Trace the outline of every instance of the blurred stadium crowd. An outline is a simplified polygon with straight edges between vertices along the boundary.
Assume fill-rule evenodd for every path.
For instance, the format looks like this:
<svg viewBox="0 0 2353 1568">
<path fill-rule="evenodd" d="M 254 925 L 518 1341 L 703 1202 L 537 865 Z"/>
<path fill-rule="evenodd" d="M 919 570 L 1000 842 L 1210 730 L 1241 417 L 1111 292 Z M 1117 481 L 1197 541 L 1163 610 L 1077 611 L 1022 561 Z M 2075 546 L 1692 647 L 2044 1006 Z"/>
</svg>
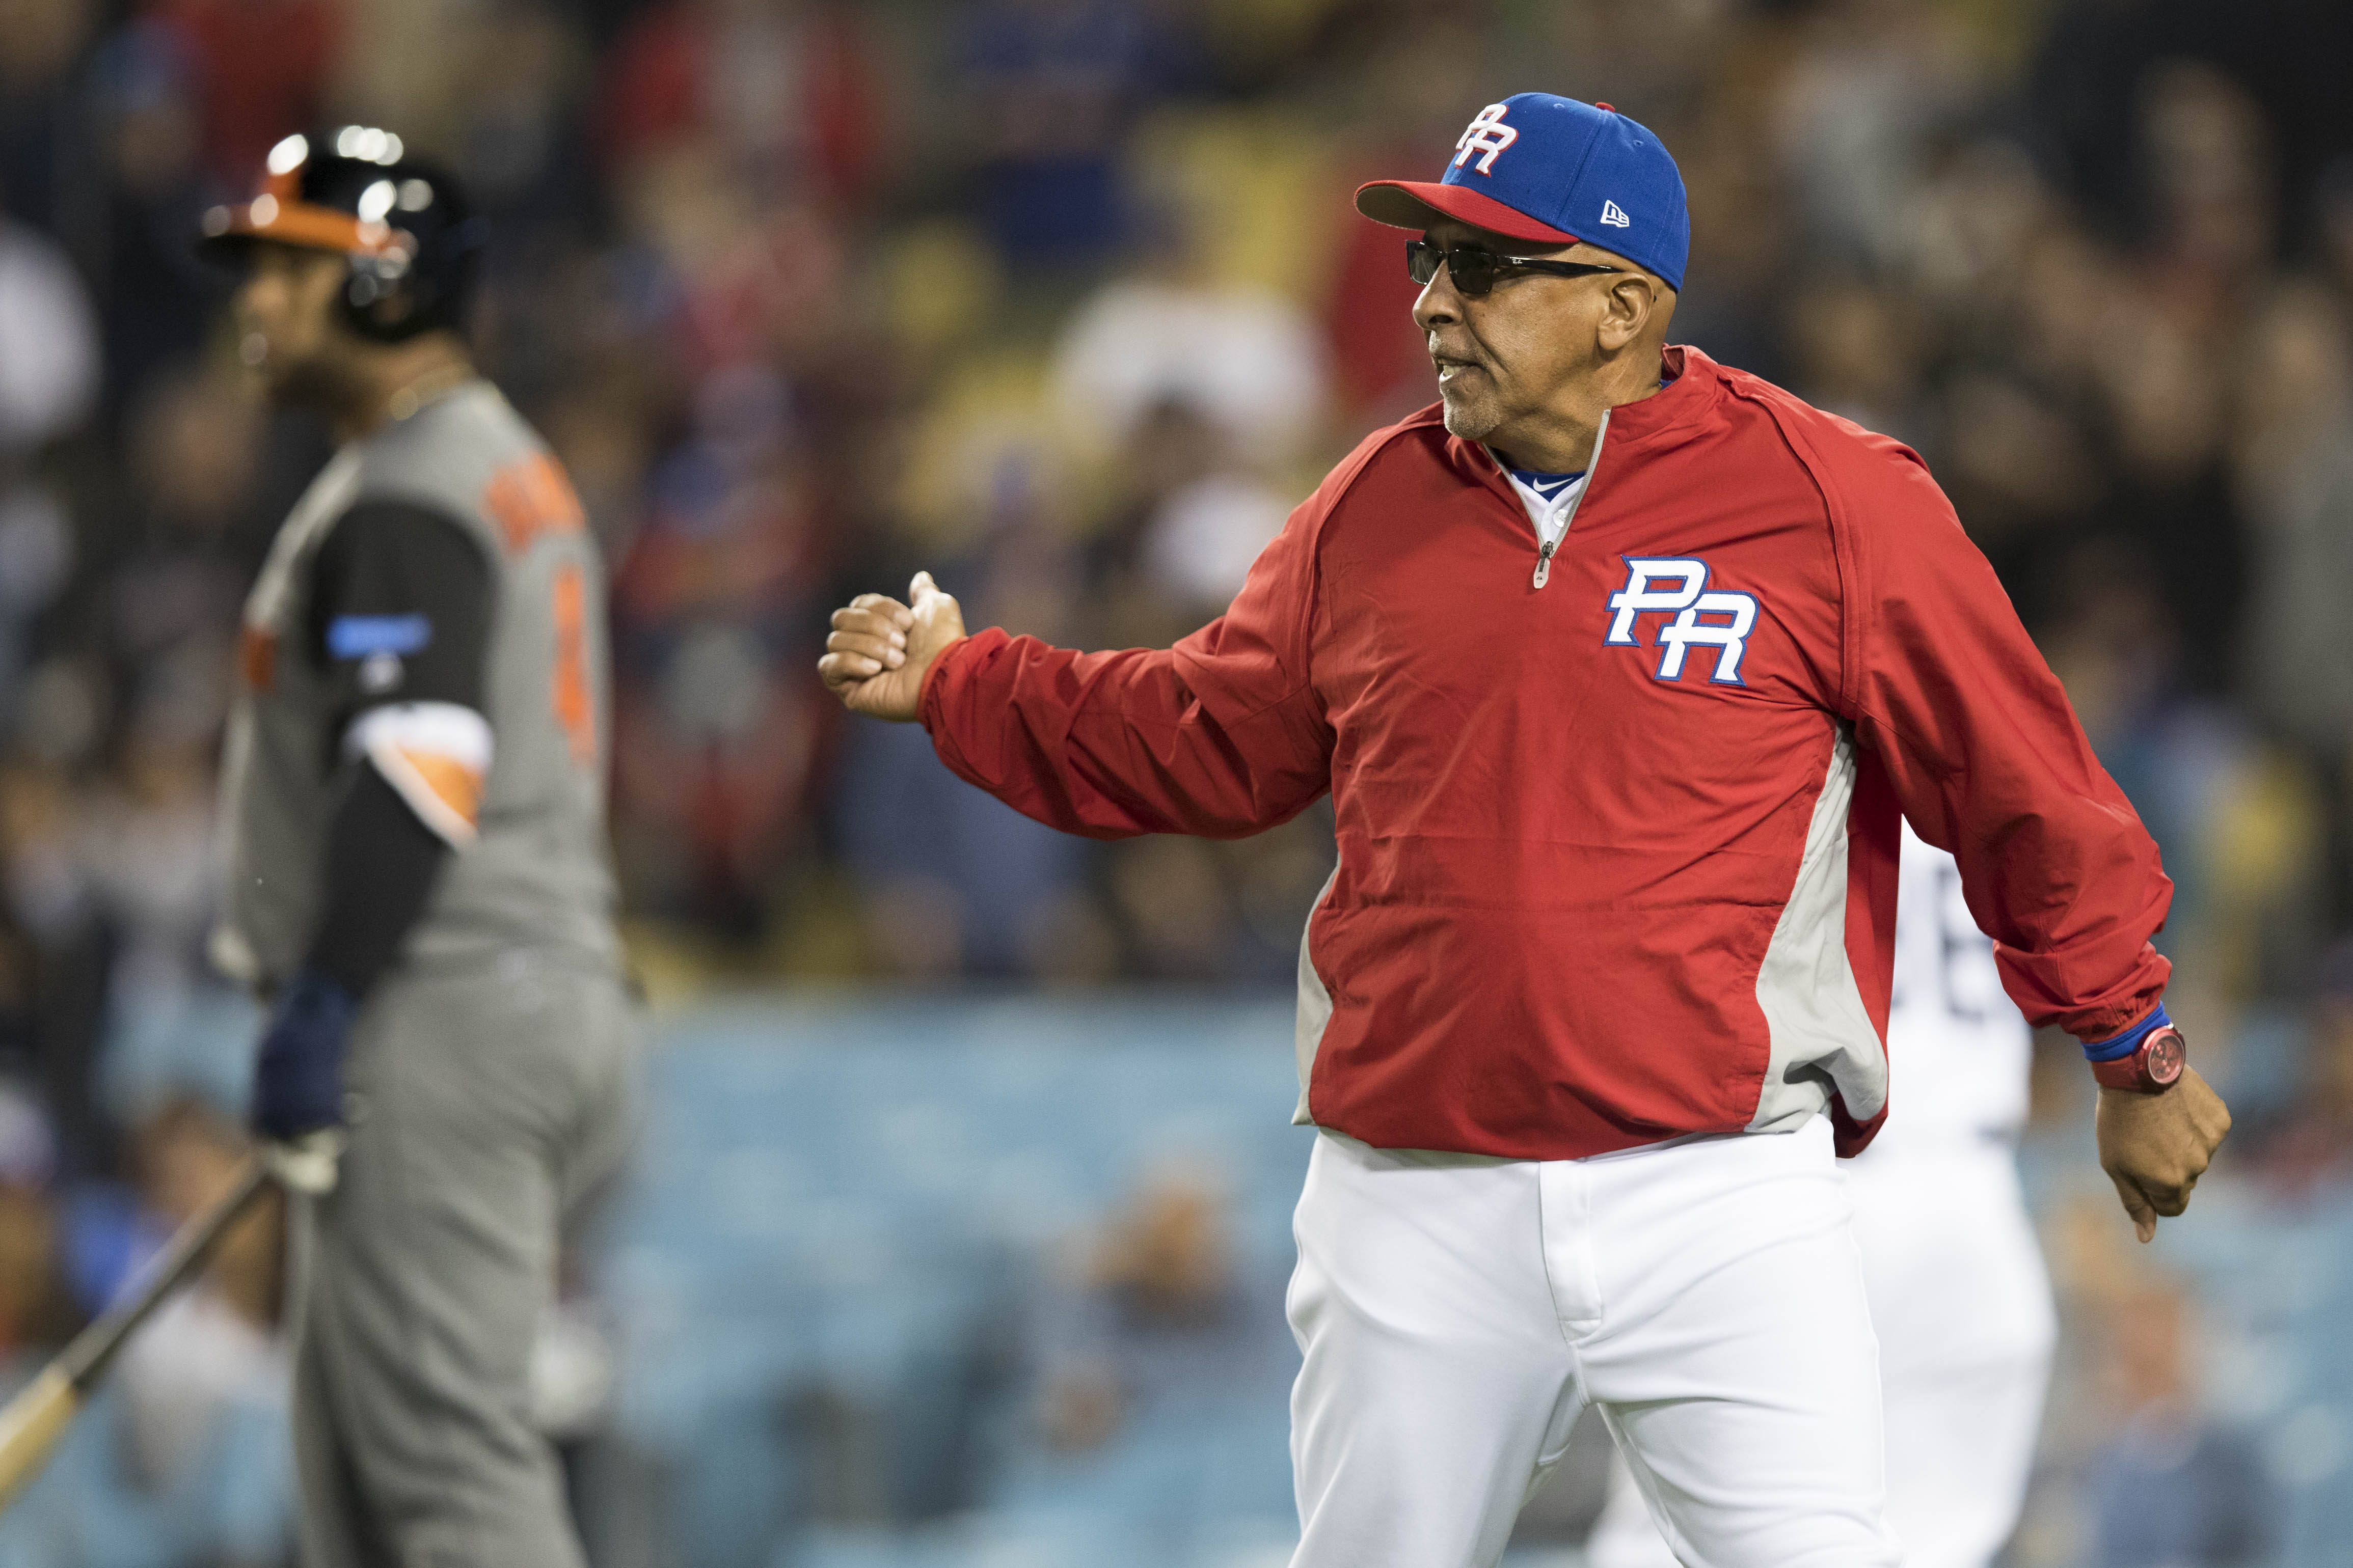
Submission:
<svg viewBox="0 0 2353 1568">
<path fill-rule="evenodd" d="M 617 663 L 614 827 L 636 960 L 658 999 L 725 984 L 871 979 L 1282 984 L 1332 851 L 1324 812 L 1243 845 L 1063 840 L 952 781 L 916 731 L 844 722 L 812 672 L 828 607 L 927 565 L 985 623 L 1092 647 L 1166 642 L 1218 613 L 1291 504 L 1365 431 L 1430 400 L 1396 235 L 1355 217 L 1345 194 L 1371 174 L 1432 174 L 1478 105 L 1526 87 L 1610 100 L 1662 134 L 1691 187 L 1694 253 L 1672 335 L 1920 448 L 2003 578 L 2177 879 L 2169 1005 L 2242 1114 L 2226 1166 L 2200 1195 L 2237 1237 L 2320 1237 L 2353 1181 L 2353 9 L 2319 0 L 0 0 L 0 1349 L 53 1342 L 235 1144 L 240 1061 L 241 1013 L 205 969 L 211 777 L 238 602 L 272 528 L 327 450 L 322 429 L 257 405 L 191 232 L 287 132 L 345 119 L 384 124 L 458 171 L 494 222 L 477 332 L 484 365 L 558 448 L 609 552 Z M 2047 1189 L 2054 1266 L 2078 1321 L 2130 1316 L 2140 1337 L 2063 1370 L 2051 1485 L 2017 1551 L 2021 1563 L 2242 1563 L 2353 1538 L 2353 1369 L 2277 1350 L 2353 1329 L 2353 1283 L 2317 1265 L 2257 1299 L 2266 1259 L 2225 1247 L 2220 1221 L 2160 1271 L 2111 1246 L 2117 1223 L 2068 1176 Z M 216 1382 L 266 1374 L 271 1269 L 261 1247 L 193 1328 Z M 2072 1172 L 2087 1094 L 2061 1047 L 2040 1106 Z M 2134 1510 L 2137 1476 L 2206 1476 L 2170 1524 Z M 2255 1509 L 2264 1486 L 2337 1497 L 2345 1512 Z M 2194 1397 L 2199 1344 L 2245 1352 L 2206 1376 L 2238 1400 Z M 2179 1442 L 2167 1411 L 2221 1410 Z"/>
</svg>

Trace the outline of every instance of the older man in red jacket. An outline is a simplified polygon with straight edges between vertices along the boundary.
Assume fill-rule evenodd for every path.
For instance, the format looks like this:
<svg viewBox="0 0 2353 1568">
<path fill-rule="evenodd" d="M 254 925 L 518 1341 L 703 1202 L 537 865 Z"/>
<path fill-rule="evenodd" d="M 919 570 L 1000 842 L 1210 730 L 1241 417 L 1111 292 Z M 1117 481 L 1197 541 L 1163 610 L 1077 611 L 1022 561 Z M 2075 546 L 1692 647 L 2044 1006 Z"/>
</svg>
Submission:
<svg viewBox="0 0 2353 1568">
<path fill-rule="evenodd" d="M 1481 110 L 1438 183 L 1377 182 L 1357 193 L 1366 215 L 1403 228 L 1441 404 L 1368 437 L 1293 515 L 1225 616 L 1170 649 L 1079 655 L 991 629 L 966 637 L 954 601 L 918 575 L 908 604 L 868 595 L 837 614 L 821 672 L 852 710 L 924 723 L 950 768 L 1038 819 L 1075 833 L 1250 835 L 1333 793 L 1340 861 L 1302 942 L 1299 1119 L 1320 1129 L 1301 1206 L 1291 1314 L 1306 1359 L 1293 1401 L 1302 1568 L 1492 1564 L 1585 1401 L 1599 1404 L 1668 1541 L 1694 1568 L 1864 1568 L 1898 1560 L 1883 1521 L 1877 1358 L 1831 1153 L 1859 1151 L 1881 1123 L 1900 817 L 1957 858 L 1968 900 L 2028 1018 L 2076 1034 L 2101 1080 L 2101 1156 L 2144 1239 L 2181 1206 L 2229 1122 L 2160 1005 L 2168 965 L 2148 944 L 2171 896 L 2154 844 L 2103 769 L 1996 580 L 1915 455 L 1689 348 L 1663 346 L 1689 240 L 1681 177 L 1655 136 L 1609 108 L 1531 92 Z"/>
</svg>

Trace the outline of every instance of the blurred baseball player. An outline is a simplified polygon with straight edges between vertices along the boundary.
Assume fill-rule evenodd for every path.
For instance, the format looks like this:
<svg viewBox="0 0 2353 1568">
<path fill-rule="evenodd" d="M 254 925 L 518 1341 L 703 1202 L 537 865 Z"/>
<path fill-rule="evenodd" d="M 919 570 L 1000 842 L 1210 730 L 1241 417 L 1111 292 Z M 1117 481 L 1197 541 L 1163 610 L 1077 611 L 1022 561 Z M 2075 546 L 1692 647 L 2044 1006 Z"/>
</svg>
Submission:
<svg viewBox="0 0 2353 1568">
<path fill-rule="evenodd" d="M 1992 943 L 1974 925 L 1954 859 L 1905 826 L 1886 1048 L 1901 1092 L 1872 1147 L 1843 1167 L 1880 1355 L 1887 1457 L 1887 1517 L 1911 1568 L 1986 1568 L 2013 1531 L 2028 1482 L 2056 1327 L 2050 1289 L 2018 1180 L 2013 1150 L 2028 1110 L 2030 1031 L 2001 989 Z M 1622 1462 L 1614 1465 L 1609 1502 L 1585 1551 L 1592 1568 L 1672 1568 L 1674 1561 Z"/>
<path fill-rule="evenodd" d="M 277 401 L 323 414 L 342 445 L 280 528 L 244 612 L 243 681 L 229 733 L 223 784 L 230 887 L 217 956 L 271 1001 L 254 1083 L 253 1120 L 290 1178 L 318 1194 L 298 1208 L 296 1424 L 306 1561 L 315 1568 L 473 1563 L 569 1568 L 581 1563 L 551 1452 L 525 1422 L 530 1346 L 554 1296 L 559 1225 L 572 1202 L 613 1167 L 624 1143 L 630 1049 L 603 836 L 604 616 L 598 556 L 569 484 L 537 437 L 471 365 L 461 330 L 480 228 L 450 181 L 375 128 L 280 142 L 254 200 L 206 216 L 206 244 L 244 266 L 235 312 L 243 353 Z"/>
<path fill-rule="evenodd" d="M 1080 655 L 989 629 L 966 638 L 955 602 L 919 574 L 907 605 L 869 594 L 838 613 L 820 670 L 852 710 L 924 723 L 948 766 L 1039 819 L 1078 833 L 1250 835 L 1333 793 L 1340 861 L 1302 942 L 1299 1117 L 1319 1129 L 1300 1206 L 1290 1317 L 1305 1355 L 1293 1405 L 1301 1568 L 1492 1564 L 1585 1401 L 1598 1403 L 1676 1555 L 1695 1568 L 1888 1565 L 1875 1343 L 1833 1148 L 1857 1153 L 1882 1121 L 1900 813 L 1957 858 L 1968 902 L 2027 1016 L 2068 1027 L 2102 1060 L 2101 1152 L 2138 1228 L 2179 1211 L 2228 1121 L 2159 1005 L 2168 966 L 2148 944 L 2170 898 L 2153 843 L 2103 770 L 1990 571 L 1913 454 L 1665 338 L 1688 248 L 1683 182 L 1657 139 L 1609 108 L 1531 92 L 1481 110 L 1434 183 L 1376 182 L 1356 195 L 1367 216 L 1421 233 L 1405 247 L 1442 402 L 1365 440 L 1291 516 L 1225 616 L 1169 649 Z"/>
</svg>

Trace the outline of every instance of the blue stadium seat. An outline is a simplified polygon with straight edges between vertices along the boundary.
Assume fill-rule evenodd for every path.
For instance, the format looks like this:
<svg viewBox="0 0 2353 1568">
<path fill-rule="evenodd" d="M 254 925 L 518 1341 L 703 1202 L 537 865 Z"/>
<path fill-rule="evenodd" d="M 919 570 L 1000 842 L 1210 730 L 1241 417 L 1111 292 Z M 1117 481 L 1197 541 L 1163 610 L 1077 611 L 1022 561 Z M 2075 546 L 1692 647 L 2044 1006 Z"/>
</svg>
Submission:
<svg viewBox="0 0 2353 1568">
<path fill-rule="evenodd" d="M 845 997 L 768 1008 L 730 1005 L 664 1019 L 651 1057 L 649 1127 L 638 1170 L 614 1209 L 598 1279 L 621 1330 L 621 1434 L 672 1468 L 678 1530 L 695 1543 L 684 1561 L 736 1563 L 757 1550 L 812 1568 L 903 1568 L 955 1563 L 1189 1563 L 1193 1537 L 1217 1521 L 1258 1519 L 1253 1540 L 1288 1529 L 1289 1483 L 1281 1403 L 1226 1430 L 1142 1432 L 1091 1479 L 1007 1500 L 955 1529 L 915 1523 L 955 1500 L 952 1479 L 1008 1426 L 974 1403 L 988 1326 L 1050 1247 L 1098 1219 L 1155 1163 L 1195 1157 L 1217 1165 L 1239 1197 L 1239 1241 L 1254 1262 L 1282 1264 L 1308 1135 L 1286 1124 L 1294 1094 L 1288 1005 Z M 730 1488 L 762 1476 L 792 1495 L 808 1478 L 785 1412 L 818 1394 L 855 1409 L 879 1436 L 881 1493 L 901 1530 L 808 1532 L 784 1506 L 755 1528 L 723 1518 Z M 724 1482 L 697 1469 L 724 1448 Z"/>
</svg>

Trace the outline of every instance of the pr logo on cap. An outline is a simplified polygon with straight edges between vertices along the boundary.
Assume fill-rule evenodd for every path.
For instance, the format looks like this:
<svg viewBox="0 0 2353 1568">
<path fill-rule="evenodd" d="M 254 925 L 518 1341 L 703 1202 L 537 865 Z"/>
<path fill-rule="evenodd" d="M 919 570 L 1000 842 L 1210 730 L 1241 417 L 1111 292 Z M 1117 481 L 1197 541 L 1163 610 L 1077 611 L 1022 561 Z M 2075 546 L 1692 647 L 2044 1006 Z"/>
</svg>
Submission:
<svg viewBox="0 0 2353 1568">
<path fill-rule="evenodd" d="M 1499 102 L 1486 106 L 1474 118 L 1457 144 L 1458 151 L 1452 165 L 1459 168 L 1475 153 L 1480 156 L 1474 170 L 1482 175 L 1492 175 L 1496 156 L 1518 139 L 1519 130 L 1503 122 L 1508 105 Z"/>
</svg>

